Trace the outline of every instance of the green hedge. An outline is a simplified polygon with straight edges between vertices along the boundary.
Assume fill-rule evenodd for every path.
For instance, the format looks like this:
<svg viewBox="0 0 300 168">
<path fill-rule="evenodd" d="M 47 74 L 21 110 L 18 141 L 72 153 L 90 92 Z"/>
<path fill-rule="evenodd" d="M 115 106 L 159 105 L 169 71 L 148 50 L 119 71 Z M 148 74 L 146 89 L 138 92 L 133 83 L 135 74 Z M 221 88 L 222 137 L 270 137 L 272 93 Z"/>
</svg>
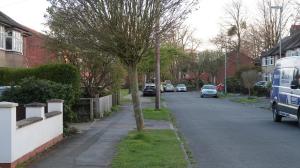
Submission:
<svg viewBox="0 0 300 168">
<path fill-rule="evenodd" d="M 78 70 L 75 66 L 68 64 L 47 64 L 49 65 L 44 65 L 39 67 L 33 68 L 0 68 L 0 85 L 15 85 L 19 84 L 22 79 L 30 77 L 34 77 L 38 79 L 43 79 L 63 84 L 68 84 L 72 85 L 73 89 L 77 92 L 79 93 L 80 85 L 80 74 Z"/>
<path fill-rule="evenodd" d="M 38 102 L 45 103 L 48 101 L 46 100 L 55 99 L 63 99 L 64 101 L 64 121 L 72 121 L 76 120 L 76 116 L 75 114 L 71 109 L 71 108 L 74 104 L 76 99 L 76 95 L 75 90 L 73 90 L 71 85 L 69 84 L 62 84 L 55 82 L 54 82 L 47 80 L 36 79 L 32 77 L 30 78 L 25 78 L 20 81 L 18 85 L 13 87 L 9 90 L 5 91 L 1 97 L 1 101 L 18 102 L 16 103 L 22 104 L 26 104 L 34 102 Z"/>
</svg>

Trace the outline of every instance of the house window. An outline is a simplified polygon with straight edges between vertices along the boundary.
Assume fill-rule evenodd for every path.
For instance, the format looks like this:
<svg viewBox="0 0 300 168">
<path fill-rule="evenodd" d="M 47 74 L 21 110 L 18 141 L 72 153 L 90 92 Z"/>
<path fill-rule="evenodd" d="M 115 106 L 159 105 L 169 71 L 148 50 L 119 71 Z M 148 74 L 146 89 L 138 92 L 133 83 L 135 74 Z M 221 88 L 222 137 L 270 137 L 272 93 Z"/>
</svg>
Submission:
<svg viewBox="0 0 300 168">
<path fill-rule="evenodd" d="M 270 63 L 270 65 L 274 65 L 274 57 L 272 55 L 269 59 Z"/>
<path fill-rule="evenodd" d="M 7 31 L 6 34 L 6 50 L 12 50 L 12 31 Z"/>
<path fill-rule="evenodd" d="M 266 57 L 262 58 L 262 66 L 265 66 L 274 65 L 275 61 L 273 56 L 268 56 L 270 57 Z"/>
<path fill-rule="evenodd" d="M 265 66 L 265 57 L 263 57 L 262 60 L 262 66 Z"/>
<path fill-rule="evenodd" d="M 6 36 L 5 40 L 6 50 L 14 51 L 22 53 L 23 51 L 23 41 L 21 33 L 16 31 L 9 30 L 7 31 L 6 32 Z"/>
<path fill-rule="evenodd" d="M 5 30 L 3 26 L 0 26 L 0 49 L 5 49 Z"/>
</svg>

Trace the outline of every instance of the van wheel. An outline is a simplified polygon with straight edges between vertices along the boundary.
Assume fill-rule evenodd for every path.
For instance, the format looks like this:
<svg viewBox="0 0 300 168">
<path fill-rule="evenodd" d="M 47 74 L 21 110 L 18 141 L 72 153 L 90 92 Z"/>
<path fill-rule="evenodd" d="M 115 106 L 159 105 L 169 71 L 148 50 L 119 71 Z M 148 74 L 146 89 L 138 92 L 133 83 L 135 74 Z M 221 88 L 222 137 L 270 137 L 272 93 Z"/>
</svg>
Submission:
<svg viewBox="0 0 300 168">
<path fill-rule="evenodd" d="M 272 108 L 273 117 L 273 121 L 276 122 L 281 122 L 282 118 L 283 117 L 279 115 L 279 113 L 278 108 L 276 104 L 274 104 Z"/>
<path fill-rule="evenodd" d="M 300 129 L 300 111 L 298 110 L 297 120 L 298 118 L 297 122 L 298 120 L 298 126 Z"/>
</svg>

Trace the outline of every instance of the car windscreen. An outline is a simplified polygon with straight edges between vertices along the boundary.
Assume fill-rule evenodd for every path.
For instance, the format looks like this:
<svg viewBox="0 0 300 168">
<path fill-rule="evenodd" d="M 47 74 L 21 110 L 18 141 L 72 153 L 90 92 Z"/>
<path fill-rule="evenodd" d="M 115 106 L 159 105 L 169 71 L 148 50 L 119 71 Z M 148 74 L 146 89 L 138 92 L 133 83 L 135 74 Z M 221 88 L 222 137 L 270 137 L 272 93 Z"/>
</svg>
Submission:
<svg viewBox="0 0 300 168">
<path fill-rule="evenodd" d="M 212 85 L 205 85 L 204 84 L 203 89 L 216 89 L 216 87 Z"/>
<path fill-rule="evenodd" d="M 178 84 L 177 87 L 185 87 L 185 85 L 183 84 Z"/>
<path fill-rule="evenodd" d="M 146 86 L 145 89 L 155 89 L 155 86 Z"/>
</svg>

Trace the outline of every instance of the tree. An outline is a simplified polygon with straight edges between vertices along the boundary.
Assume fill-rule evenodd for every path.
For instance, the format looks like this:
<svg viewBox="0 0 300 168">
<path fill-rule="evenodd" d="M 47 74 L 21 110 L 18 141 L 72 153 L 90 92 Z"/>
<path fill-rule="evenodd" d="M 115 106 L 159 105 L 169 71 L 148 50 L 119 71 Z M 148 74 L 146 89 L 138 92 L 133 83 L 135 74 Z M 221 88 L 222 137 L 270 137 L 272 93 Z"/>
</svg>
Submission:
<svg viewBox="0 0 300 168">
<path fill-rule="evenodd" d="M 83 42 L 76 39 L 74 35 L 79 36 L 77 32 L 79 30 L 73 30 L 73 27 L 64 26 L 65 23 L 59 19 L 56 19 L 57 15 L 52 15 L 52 19 L 47 21 L 51 30 L 47 33 L 52 37 L 47 39 L 47 47 L 54 52 L 57 53 L 57 57 L 60 62 L 73 64 L 80 70 L 81 74 L 81 83 L 83 84 L 85 91 L 85 96 L 92 97 L 100 96 L 106 94 L 107 90 L 111 91 L 120 88 L 120 83 L 116 84 L 115 82 L 119 81 L 124 74 L 123 66 L 115 69 L 116 65 L 121 65 L 117 59 L 111 59 L 109 53 L 100 51 L 96 49 L 92 46 L 87 45 Z M 116 87 L 111 87 L 113 85 Z"/>
<path fill-rule="evenodd" d="M 293 14 L 295 10 L 292 9 L 293 4 L 293 0 L 262 0 L 258 5 L 259 16 L 255 24 L 256 25 L 259 32 L 261 32 L 261 36 L 263 43 L 262 43 L 264 50 L 267 50 L 275 46 L 278 42 L 280 38 L 280 32 L 279 19 L 280 15 L 277 10 L 272 9 L 272 6 L 281 6 L 283 7 L 282 16 L 282 22 L 281 26 L 283 31 L 282 34 L 286 34 L 288 29 L 287 24 L 291 21 Z"/>
<path fill-rule="evenodd" d="M 248 90 L 248 95 L 250 98 L 251 94 L 251 90 L 254 86 L 254 85 L 257 81 L 259 78 L 258 72 L 255 70 L 250 70 L 242 72 L 241 77 L 244 85 Z"/>
<path fill-rule="evenodd" d="M 233 0 L 231 4 L 226 8 L 226 9 L 227 16 L 228 14 L 230 18 L 229 23 L 229 27 L 227 33 L 228 36 L 231 37 L 236 37 L 235 44 L 235 49 L 237 54 L 236 61 L 236 66 L 238 70 L 240 67 L 240 54 L 242 42 L 242 36 L 246 27 L 247 27 L 242 4 L 241 0 Z"/>
<path fill-rule="evenodd" d="M 122 1 L 118 0 L 75 0 L 71 1 L 67 0 L 49 0 L 51 6 L 48 11 L 50 16 L 57 14 L 59 19 L 63 20 L 73 28 L 71 29 L 77 29 L 79 34 L 84 36 L 73 36 L 82 42 L 86 42 L 90 46 L 95 46 L 98 50 L 106 52 L 112 56 L 116 56 L 120 60 L 122 64 L 128 67 L 134 112 L 138 131 L 143 131 L 144 123 L 140 102 L 138 90 L 138 77 L 137 66 L 148 50 L 153 44 L 153 36 L 157 16 L 160 18 L 160 34 L 166 32 L 173 27 L 184 18 L 190 11 L 193 2 L 189 2 L 182 0 L 169 0 L 163 1 L 155 0 L 151 1 L 135 0 L 126 0 Z M 159 4 L 161 8 L 157 8 Z"/>
<path fill-rule="evenodd" d="M 210 74 L 210 79 L 212 83 L 213 83 L 217 82 L 215 80 L 216 76 L 220 69 L 220 65 L 221 67 L 224 63 L 224 53 L 223 53 L 219 51 L 215 51 L 207 50 L 200 53 L 199 52 L 198 58 L 199 56 L 198 61 L 199 61 L 198 64 L 199 71 L 205 72 Z"/>
</svg>

